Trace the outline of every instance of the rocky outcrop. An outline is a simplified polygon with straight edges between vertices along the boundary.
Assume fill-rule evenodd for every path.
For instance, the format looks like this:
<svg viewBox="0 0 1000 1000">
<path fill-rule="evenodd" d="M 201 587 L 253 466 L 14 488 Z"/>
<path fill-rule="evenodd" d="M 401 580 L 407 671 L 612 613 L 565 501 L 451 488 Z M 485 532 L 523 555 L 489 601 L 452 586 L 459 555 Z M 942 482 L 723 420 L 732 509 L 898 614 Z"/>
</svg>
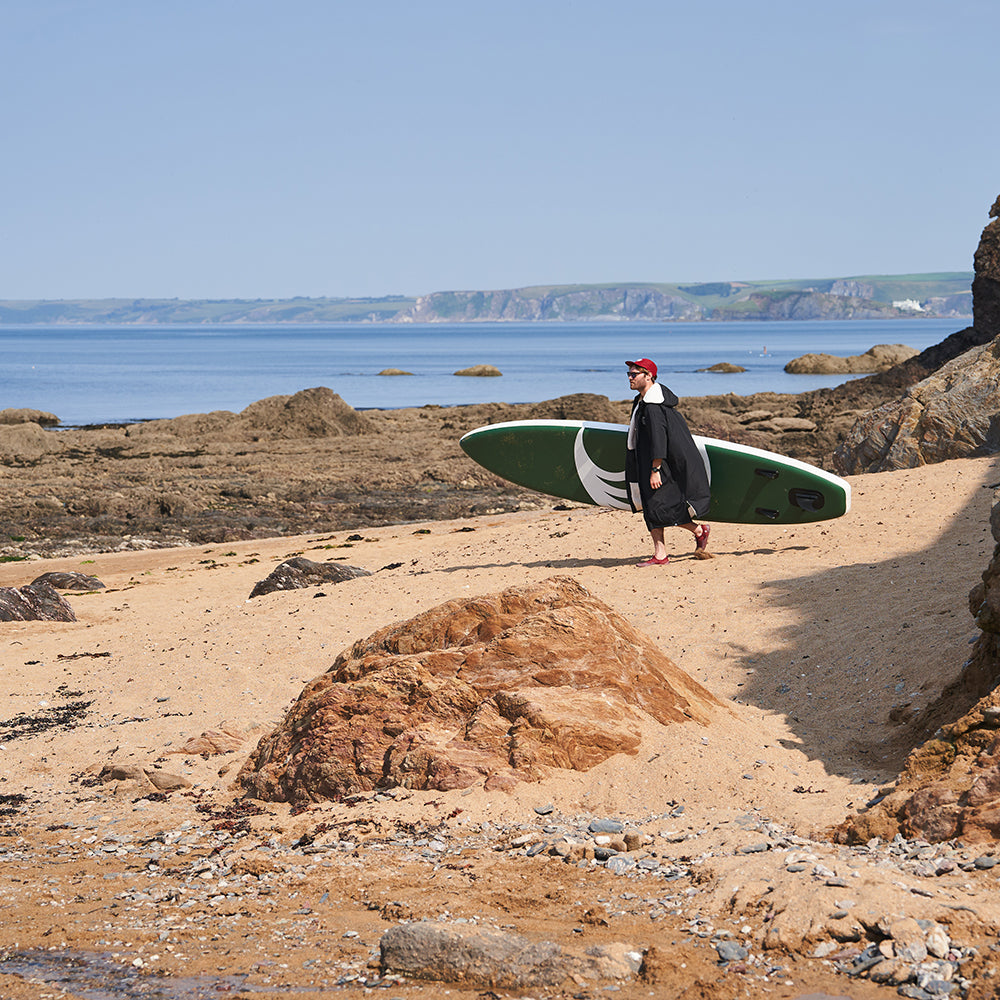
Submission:
<svg viewBox="0 0 1000 1000">
<path fill-rule="evenodd" d="M 55 415 L 47 412 L 29 408 L 7 408 L 0 411 L 0 425 L 4 425 L 28 423 L 34 423 L 44 427 L 59 425 L 60 419 Z"/>
<path fill-rule="evenodd" d="M 837 470 L 845 474 L 908 468 L 949 459 L 993 453 L 1000 450 L 1000 261 L 1000 197 L 990 209 L 991 223 L 984 229 L 974 259 L 976 269 L 973 284 L 973 328 L 954 336 L 973 347 L 909 389 L 903 396 L 882 405 L 858 421 L 832 456 Z"/>
<path fill-rule="evenodd" d="M 542 419 L 583 420 L 612 423 L 620 423 L 627 419 L 628 411 L 620 404 L 611 402 L 606 396 L 587 393 L 575 393 L 521 408 L 517 419 Z"/>
<path fill-rule="evenodd" d="M 5 464 L 30 463 L 46 455 L 59 451 L 61 443 L 57 434 L 43 429 L 39 424 L 30 421 L 6 424 L 0 424 L 0 458 Z"/>
<path fill-rule="evenodd" d="M 973 326 L 984 331 L 991 331 L 993 336 L 1000 335 L 1000 195 L 989 210 L 989 217 L 994 220 L 985 228 L 974 256 L 974 277 L 972 285 L 973 303 Z"/>
<path fill-rule="evenodd" d="M 1000 501 L 992 509 L 990 520 L 995 545 L 991 562 L 969 596 L 969 607 L 981 632 L 959 677 L 945 688 L 938 700 L 925 711 L 918 722 L 925 730 L 942 722 L 932 738 L 914 750 L 894 788 L 871 808 L 846 820 L 834 833 L 843 842 L 863 842 L 875 836 L 888 840 L 898 834 L 937 842 L 958 837 L 970 844 L 1000 840 L 1000 636 Z"/>
<path fill-rule="evenodd" d="M 789 374 L 865 374 L 884 371 L 919 354 L 917 350 L 901 344 L 875 345 L 863 354 L 844 357 L 821 353 L 812 353 L 806 354 L 787 363 L 783 369 Z"/>
<path fill-rule="evenodd" d="M 308 684 L 277 730 L 263 739 L 237 778 L 250 797 L 304 803 L 386 786 L 446 790 L 485 782 L 488 788 L 509 788 L 521 781 L 539 780 L 553 768 L 585 770 L 618 753 L 637 753 L 643 721 L 651 717 L 662 724 L 693 720 L 706 725 L 722 705 L 616 613 L 573 580 L 559 577 L 488 596 L 449 601 L 404 623 L 382 629 L 341 654 L 328 671 Z"/>
<path fill-rule="evenodd" d="M 43 582 L 36 582 L 20 588 L 0 587 L 0 621 L 52 621 L 73 622 L 77 620 L 71 606 L 57 592 L 53 587 Z"/>
<path fill-rule="evenodd" d="M 281 563 L 263 580 L 256 583 L 248 597 L 253 598 L 278 591 L 292 590 L 332 583 L 338 583 L 370 574 L 369 570 L 337 563 L 317 563 L 303 557 L 294 557 Z"/>
<path fill-rule="evenodd" d="M 328 387 L 315 387 L 292 394 L 269 397 L 256 401 L 237 414 L 227 411 L 216 411 L 206 414 L 192 414 L 130 426 L 125 433 L 127 437 L 155 438 L 167 435 L 182 439 L 202 441 L 217 439 L 255 441 L 340 437 L 350 437 L 372 433 L 373 425 L 367 416 L 355 410 Z"/>
<path fill-rule="evenodd" d="M 961 356 L 912 388 L 901 398 L 877 408 L 857 422 L 835 453 L 836 466 L 844 473 L 874 472 L 910 468 L 956 458 L 991 454 L 1000 450 L 1000 342 L 1000 338 Z"/>
<path fill-rule="evenodd" d="M 453 373 L 456 376 L 479 377 L 502 377 L 502 372 L 494 366 L 486 364 L 477 365 L 458 370 Z"/>
</svg>

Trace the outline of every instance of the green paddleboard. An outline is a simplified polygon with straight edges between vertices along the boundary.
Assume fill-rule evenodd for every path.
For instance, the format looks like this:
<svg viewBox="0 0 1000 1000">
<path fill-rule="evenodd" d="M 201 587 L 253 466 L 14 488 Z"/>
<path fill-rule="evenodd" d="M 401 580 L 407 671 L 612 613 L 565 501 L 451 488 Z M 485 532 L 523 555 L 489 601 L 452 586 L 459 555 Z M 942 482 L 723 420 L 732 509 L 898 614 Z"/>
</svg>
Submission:
<svg viewBox="0 0 1000 1000">
<path fill-rule="evenodd" d="M 461 448 L 479 465 L 514 483 L 564 500 L 630 510 L 625 478 L 627 425 L 580 421 L 558 420 L 526 420 L 489 425 L 473 430 L 460 439 Z M 695 435 L 694 440 L 704 460 L 711 488 L 711 506 L 705 519 L 724 522 L 796 524 L 840 517 L 850 509 L 851 486 L 839 477 L 808 464 L 764 450 Z"/>
</svg>

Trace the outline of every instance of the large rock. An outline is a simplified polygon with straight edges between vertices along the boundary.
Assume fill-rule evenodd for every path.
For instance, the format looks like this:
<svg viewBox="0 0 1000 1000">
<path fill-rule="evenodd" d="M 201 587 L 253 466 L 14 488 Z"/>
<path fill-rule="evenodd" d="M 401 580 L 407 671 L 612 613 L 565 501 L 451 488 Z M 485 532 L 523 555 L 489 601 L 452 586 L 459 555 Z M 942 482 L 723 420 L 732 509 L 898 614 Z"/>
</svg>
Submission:
<svg viewBox="0 0 1000 1000">
<path fill-rule="evenodd" d="M 905 369 L 918 370 L 921 365 L 934 372 L 915 384 L 901 397 L 883 404 L 856 423 L 832 456 L 836 469 L 845 474 L 908 468 L 952 458 L 992 453 L 1000 450 L 1000 392 L 997 387 L 1000 370 L 1000 219 L 1000 197 L 988 212 L 993 221 L 984 228 L 974 259 L 975 275 L 973 282 L 973 326 L 889 371 L 886 376 L 897 375 L 901 389 L 907 382 Z M 955 357 L 954 348 L 961 347 L 965 352 Z"/>
<path fill-rule="evenodd" d="M 974 268 L 975 274 L 972 285 L 974 327 L 986 331 L 992 331 L 993 336 L 1000 334 L 1000 195 L 989 210 L 989 217 L 994 220 L 984 230 L 974 256 Z"/>
<path fill-rule="evenodd" d="M 73 622 L 77 620 L 71 607 L 50 584 L 38 581 L 20 588 L 0 587 L 0 621 L 54 621 Z"/>
<path fill-rule="evenodd" d="M 253 598 L 278 591 L 299 589 L 331 583 L 337 583 L 371 574 L 362 568 L 336 563 L 317 563 L 303 557 L 294 557 L 281 563 L 263 580 L 257 582 L 248 597 Z"/>
<path fill-rule="evenodd" d="M 256 441 L 355 436 L 374 432 L 370 418 L 355 410 L 328 387 L 315 387 L 292 394 L 269 397 L 253 402 L 238 414 L 228 411 L 215 411 L 205 414 L 189 414 L 174 418 L 131 425 L 124 432 L 125 437 L 145 439 L 172 438 L 202 441 L 211 439 Z"/>
<path fill-rule="evenodd" d="M 662 724 L 692 720 L 705 724 L 722 705 L 616 613 L 572 579 L 559 577 L 483 597 L 449 601 L 404 623 L 382 629 L 339 655 L 328 671 L 308 684 L 277 730 L 262 740 L 237 779 L 250 795 L 263 799 L 301 803 L 391 786 L 445 790 L 485 781 L 489 788 L 509 788 L 519 781 L 539 780 L 554 768 L 586 770 L 618 753 L 637 753 L 643 720 L 651 716 Z"/>
<path fill-rule="evenodd" d="M 834 460 L 840 472 L 849 474 L 911 468 L 955 458 L 991 454 L 1000 449 L 1000 337 L 988 344 L 975 348 L 946 365 L 913 387 L 902 397 L 877 408 L 856 423 L 835 453 Z"/>
<path fill-rule="evenodd" d="M 28 423 L 33 423 L 43 426 L 57 426 L 61 420 L 55 415 L 48 412 L 30 408 L 7 408 L 0 411 L 0 425 L 6 425 Z"/>
<path fill-rule="evenodd" d="M 865 374 L 884 371 L 917 355 L 918 351 L 905 345 L 876 345 L 861 355 L 843 357 L 822 353 L 812 353 L 806 354 L 787 363 L 784 368 L 787 373 L 796 374 Z"/>
<path fill-rule="evenodd" d="M 60 450 L 61 442 L 56 433 L 44 430 L 38 423 L 28 421 L 18 423 L 0 424 L 0 458 L 14 462 L 35 461 L 45 455 Z"/>
<path fill-rule="evenodd" d="M 275 438 L 298 438 L 360 435 L 372 431 L 369 419 L 355 410 L 337 394 L 324 386 L 299 391 L 293 395 L 269 397 L 251 404 L 240 413 L 241 421 L 249 430 Z"/>
<path fill-rule="evenodd" d="M 57 590 L 64 590 L 92 592 L 105 588 L 105 584 L 94 576 L 75 572 L 48 572 L 41 575 L 31 582 L 33 587 L 39 584 L 46 584 Z"/>
<path fill-rule="evenodd" d="M 543 419 L 586 420 L 600 422 L 619 423 L 621 418 L 620 408 L 611 402 L 607 396 L 588 393 L 575 393 L 538 403 L 528 408 L 522 419 Z"/>
<path fill-rule="evenodd" d="M 534 941 L 518 934 L 478 927 L 443 927 L 424 922 L 390 928 L 380 939 L 380 966 L 383 973 L 400 973 L 412 978 L 440 982 L 454 982 L 469 986 L 517 989 L 558 986 L 571 977 L 577 985 L 587 980 L 627 981 L 635 978 L 641 967 L 643 955 L 639 949 L 620 943 L 593 946 L 587 950 L 565 949 L 549 941 Z"/>
</svg>

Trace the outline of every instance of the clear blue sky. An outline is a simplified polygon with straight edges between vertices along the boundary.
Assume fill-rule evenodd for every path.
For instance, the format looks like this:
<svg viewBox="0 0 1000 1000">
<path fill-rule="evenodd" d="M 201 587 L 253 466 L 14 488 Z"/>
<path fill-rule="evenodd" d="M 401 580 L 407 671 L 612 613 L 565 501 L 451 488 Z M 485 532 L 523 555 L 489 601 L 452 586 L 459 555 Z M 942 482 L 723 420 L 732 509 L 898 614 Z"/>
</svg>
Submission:
<svg viewBox="0 0 1000 1000">
<path fill-rule="evenodd" d="M 0 0 L 0 298 L 361 296 L 573 282 L 746 280 L 971 269 L 975 246 L 1000 187 L 1000 131 L 996 124 L 1000 7 L 995 0 L 777 0 L 698 3 L 669 0 L 272 0 Z"/>
</svg>

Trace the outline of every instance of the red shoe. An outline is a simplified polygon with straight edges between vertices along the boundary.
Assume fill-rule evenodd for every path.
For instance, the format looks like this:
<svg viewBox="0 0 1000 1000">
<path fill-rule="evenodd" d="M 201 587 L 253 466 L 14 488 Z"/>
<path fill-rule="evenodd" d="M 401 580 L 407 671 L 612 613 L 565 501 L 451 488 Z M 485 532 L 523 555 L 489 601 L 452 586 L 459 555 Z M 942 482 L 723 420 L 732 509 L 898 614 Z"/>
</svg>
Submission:
<svg viewBox="0 0 1000 1000">
<path fill-rule="evenodd" d="M 643 561 L 637 564 L 638 568 L 663 565 L 669 564 L 669 556 L 665 556 L 661 560 L 654 557 Z"/>
<path fill-rule="evenodd" d="M 701 534 L 695 536 L 696 542 L 696 551 L 702 551 L 706 550 L 709 536 L 711 530 L 709 524 L 701 524 Z"/>
</svg>

